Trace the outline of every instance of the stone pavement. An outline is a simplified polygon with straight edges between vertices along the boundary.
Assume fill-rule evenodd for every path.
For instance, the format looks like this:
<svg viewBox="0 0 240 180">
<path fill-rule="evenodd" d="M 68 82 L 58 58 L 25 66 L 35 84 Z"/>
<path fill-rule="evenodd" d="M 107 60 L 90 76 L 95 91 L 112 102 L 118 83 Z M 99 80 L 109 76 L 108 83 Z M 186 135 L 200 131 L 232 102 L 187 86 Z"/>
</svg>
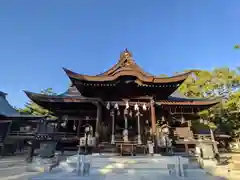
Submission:
<svg viewBox="0 0 240 180">
<path fill-rule="evenodd" d="M 90 175 L 84 177 L 76 176 L 76 172 L 71 172 L 74 170 L 70 168 L 67 171 L 67 165 L 63 166 L 57 170 L 57 168 L 50 173 L 44 173 L 38 176 L 32 178 L 32 180 L 60 180 L 64 179 L 73 180 L 79 179 L 98 180 L 155 180 L 175 180 L 179 179 L 192 180 L 216 180 L 221 178 L 208 175 L 205 171 L 190 164 L 187 166 L 184 164 L 188 164 L 188 159 L 178 156 L 146 157 L 105 157 L 97 156 L 95 157 L 91 157 L 91 163 L 92 165 Z M 71 165 L 76 160 L 76 156 L 69 161 Z"/>
<path fill-rule="evenodd" d="M 0 180 L 27 180 L 31 177 L 41 173 L 35 172 L 28 172 L 26 171 L 27 165 L 25 162 L 26 154 L 26 152 L 21 152 L 23 153 L 16 153 L 16 156 L 7 156 L 2 158 L 1 156 L 0 161 Z M 63 160 L 67 157 L 65 156 L 69 156 L 73 155 L 73 152 L 66 152 L 66 155 L 62 157 L 63 159 Z"/>
<path fill-rule="evenodd" d="M 14 156 L 10 157 L 7 157 L 0 159 L 0 180 L 28 180 L 28 178 L 38 174 L 39 173 L 30 172 L 26 172 L 26 164 L 24 160 L 25 159 L 24 156 Z"/>
<path fill-rule="evenodd" d="M 141 157 L 128 157 L 106 156 L 91 156 L 91 171 L 89 176 L 83 177 L 77 177 L 77 179 L 102 180 L 125 180 L 129 179 L 134 180 L 158 180 L 165 179 L 163 180 L 173 179 L 206 180 L 216 179 L 206 174 L 204 170 L 191 166 L 187 168 L 183 168 L 183 164 L 189 163 L 186 158 L 181 158 L 180 168 L 176 166 L 178 166 L 178 156 L 174 156 L 168 157 L 164 156 L 156 157 L 151 157 L 147 156 Z M 76 179 L 76 173 L 72 173 L 72 169 L 67 165 L 66 161 L 61 162 L 61 167 L 56 168 L 50 173 L 26 172 L 26 164 L 24 160 L 26 158 L 23 156 L 15 156 L 13 157 L 7 157 L 0 160 L 0 180 L 26 180 L 30 179 L 35 180 L 49 180 L 53 179 L 55 180 L 66 179 L 70 180 L 72 179 Z M 76 160 L 76 156 L 72 156 L 69 160 L 73 162 Z M 186 177 L 180 177 L 179 178 L 180 174 Z"/>
</svg>

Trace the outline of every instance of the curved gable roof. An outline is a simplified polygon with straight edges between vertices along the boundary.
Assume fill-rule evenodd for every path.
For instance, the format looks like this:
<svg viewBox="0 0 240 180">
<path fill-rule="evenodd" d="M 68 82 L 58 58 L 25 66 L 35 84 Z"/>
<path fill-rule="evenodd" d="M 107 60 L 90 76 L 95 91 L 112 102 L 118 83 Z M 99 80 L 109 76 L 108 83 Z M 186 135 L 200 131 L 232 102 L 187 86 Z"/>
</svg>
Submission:
<svg viewBox="0 0 240 180">
<path fill-rule="evenodd" d="M 130 52 L 126 49 L 125 51 L 121 53 L 120 58 L 120 59 L 117 64 L 116 64 L 111 68 L 103 73 L 93 76 L 81 74 L 79 74 L 65 68 L 63 68 L 66 73 L 70 78 L 72 80 L 77 80 L 87 82 L 101 82 L 114 81 L 120 77 L 123 76 L 134 76 L 140 80 L 141 81 L 147 83 L 177 83 L 181 83 L 192 73 L 191 71 L 180 74 L 175 76 L 169 77 L 162 77 L 154 76 L 146 72 L 139 66 L 135 62 L 132 57 L 132 53 Z"/>
</svg>

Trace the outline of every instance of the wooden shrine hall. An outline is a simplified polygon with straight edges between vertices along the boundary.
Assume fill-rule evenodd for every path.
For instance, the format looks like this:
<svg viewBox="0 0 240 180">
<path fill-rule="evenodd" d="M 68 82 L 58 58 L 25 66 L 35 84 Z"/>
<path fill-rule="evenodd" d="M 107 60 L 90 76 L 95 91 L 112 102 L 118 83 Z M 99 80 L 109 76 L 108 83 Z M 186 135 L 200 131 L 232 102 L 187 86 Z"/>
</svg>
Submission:
<svg viewBox="0 0 240 180">
<path fill-rule="evenodd" d="M 176 151 L 181 149 L 182 145 L 185 150 L 192 147 L 196 144 L 191 128 L 191 120 L 198 119 L 198 112 L 217 104 L 218 100 L 200 99 L 190 99 L 178 93 L 177 89 L 193 72 L 188 72 L 178 75 L 170 77 L 160 77 L 149 74 L 136 64 L 131 53 L 127 49 L 121 53 L 118 61 L 115 65 L 105 72 L 94 76 L 79 74 L 64 68 L 64 70 L 72 83 L 66 92 L 58 95 L 45 95 L 25 91 L 28 97 L 37 104 L 51 111 L 59 119 L 58 124 L 58 131 L 68 133 L 68 140 L 64 141 L 64 146 L 71 146 L 76 147 L 79 142 L 79 138 L 84 137 L 84 128 L 86 124 L 90 125 L 92 129 L 93 147 L 102 147 L 106 146 L 117 147 L 125 145 L 144 146 L 151 140 L 155 145 L 155 151 L 161 151 L 162 147 L 170 146 L 177 147 Z M 167 136 L 170 141 L 165 141 Z"/>
</svg>

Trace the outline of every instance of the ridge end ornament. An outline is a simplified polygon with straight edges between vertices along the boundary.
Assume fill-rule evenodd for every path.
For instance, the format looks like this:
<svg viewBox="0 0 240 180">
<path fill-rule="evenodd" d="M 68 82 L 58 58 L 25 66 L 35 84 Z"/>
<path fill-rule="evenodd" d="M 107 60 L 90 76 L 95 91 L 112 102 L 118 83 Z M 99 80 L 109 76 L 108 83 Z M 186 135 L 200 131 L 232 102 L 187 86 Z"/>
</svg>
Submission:
<svg viewBox="0 0 240 180">
<path fill-rule="evenodd" d="M 120 60 L 118 61 L 122 62 L 121 65 L 122 66 L 129 66 L 135 63 L 133 59 L 132 53 L 126 48 L 120 55 Z"/>
</svg>

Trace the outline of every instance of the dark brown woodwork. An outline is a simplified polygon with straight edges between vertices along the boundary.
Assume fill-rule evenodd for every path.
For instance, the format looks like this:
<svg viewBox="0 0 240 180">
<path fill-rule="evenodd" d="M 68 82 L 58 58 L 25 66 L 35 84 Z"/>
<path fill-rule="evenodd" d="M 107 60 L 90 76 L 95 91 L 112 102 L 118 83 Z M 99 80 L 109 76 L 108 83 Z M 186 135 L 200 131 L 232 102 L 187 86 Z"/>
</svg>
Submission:
<svg viewBox="0 0 240 180">
<path fill-rule="evenodd" d="M 219 99 L 207 100 L 208 99 L 199 101 L 197 99 L 194 101 L 195 100 L 183 101 L 177 101 L 167 100 L 163 100 L 159 101 L 160 104 L 165 105 L 171 105 L 175 106 L 180 105 L 187 105 L 192 106 L 197 105 L 195 106 L 199 105 L 201 106 L 202 105 L 210 105 L 212 106 L 218 104 L 220 102 Z"/>
<path fill-rule="evenodd" d="M 115 118 L 116 114 L 114 109 L 110 110 L 110 116 L 112 117 L 111 128 L 111 144 L 115 144 Z"/>
<path fill-rule="evenodd" d="M 150 103 L 151 111 L 151 117 L 152 129 L 152 133 L 154 137 L 156 134 L 156 118 L 155 105 L 155 101 L 153 100 L 152 99 Z"/>
<path fill-rule="evenodd" d="M 102 107 L 99 103 L 95 104 L 97 105 L 97 110 L 96 123 L 95 132 L 95 136 L 97 139 L 98 141 L 99 135 L 99 128 L 101 120 L 102 114 Z"/>
<path fill-rule="evenodd" d="M 80 132 L 81 134 L 80 129 L 81 125 L 82 121 L 83 120 L 79 120 L 78 122 L 77 133 L 77 137 L 80 137 Z"/>
</svg>

